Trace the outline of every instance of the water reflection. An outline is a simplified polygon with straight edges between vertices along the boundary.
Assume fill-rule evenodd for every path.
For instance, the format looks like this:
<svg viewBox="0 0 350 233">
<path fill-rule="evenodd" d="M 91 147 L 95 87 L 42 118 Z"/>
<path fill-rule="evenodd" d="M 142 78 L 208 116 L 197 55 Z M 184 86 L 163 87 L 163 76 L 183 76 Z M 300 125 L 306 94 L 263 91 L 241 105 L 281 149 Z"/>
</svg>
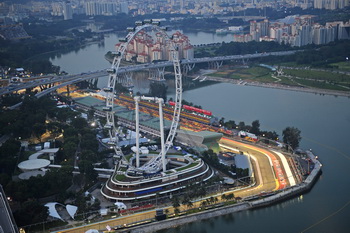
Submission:
<svg viewBox="0 0 350 233">
<path fill-rule="evenodd" d="M 223 221 L 228 224 L 233 223 L 235 219 L 234 220 L 234 216 L 231 212 L 231 214 L 223 215 L 222 218 Z"/>
</svg>

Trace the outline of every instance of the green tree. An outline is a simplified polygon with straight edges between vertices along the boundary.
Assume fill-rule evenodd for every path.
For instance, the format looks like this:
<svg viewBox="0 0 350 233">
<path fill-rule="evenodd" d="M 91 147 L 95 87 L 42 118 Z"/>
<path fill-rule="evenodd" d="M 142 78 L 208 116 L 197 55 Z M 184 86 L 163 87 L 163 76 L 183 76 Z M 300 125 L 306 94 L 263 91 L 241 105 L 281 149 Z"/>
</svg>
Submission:
<svg viewBox="0 0 350 233">
<path fill-rule="evenodd" d="M 258 135 L 260 134 L 260 124 L 259 120 L 256 120 L 252 122 L 252 126 L 250 130 L 251 133 Z"/>
<path fill-rule="evenodd" d="M 76 129 L 80 130 L 86 127 L 88 127 L 88 124 L 86 120 L 85 119 L 80 117 L 77 117 L 73 119 L 71 125 L 72 123 L 72 126 Z"/>
<path fill-rule="evenodd" d="M 187 205 L 190 201 L 189 197 L 186 193 L 183 198 L 182 203 L 183 205 Z"/>
<path fill-rule="evenodd" d="M 173 199 L 172 197 L 172 206 L 175 208 L 173 209 L 177 209 L 180 205 L 180 203 L 178 197 L 174 197 Z"/>
<path fill-rule="evenodd" d="M 289 145 L 294 149 L 298 147 L 301 140 L 301 132 L 298 128 L 292 127 L 286 127 L 288 128 L 284 129 L 282 133 L 283 137 L 283 142 Z"/>
<path fill-rule="evenodd" d="M 221 199 L 225 201 L 227 200 L 227 195 L 226 194 L 222 194 Z"/>
<path fill-rule="evenodd" d="M 46 126 L 44 124 L 40 123 L 35 123 L 33 126 L 33 133 L 40 142 L 41 142 L 41 137 L 46 131 Z"/>
<path fill-rule="evenodd" d="M 81 160 L 79 163 L 79 171 L 83 174 L 85 175 L 86 180 L 88 183 L 91 182 L 95 181 L 97 179 L 97 175 L 98 175 L 96 171 L 95 171 L 91 161 L 85 160 Z"/>
<path fill-rule="evenodd" d="M 168 86 L 167 88 L 166 84 L 157 82 L 151 82 L 150 84 L 149 95 L 151 96 L 163 98 L 163 99 L 166 103 L 167 97 L 167 92 Z"/>
<path fill-rule="evenodd" d="M 208 204 L 206 200 L 203 200 L 200 204 L 201 207 L 203 208 Z"/>
<path fill-rule="evenodd" d="M 233 193 L 231 193 L 227 195 L 227 199 L 230 200 L 234 199 L 234 197 L 235 197 Z"/>
<path fill-rule="evenodd" d="M 228 129 L 235 129 L 236 127 L 235 121 L 231 120 L 230 120 L 226 122 L 225 121 L 224 126 Z"/>
<path fill-rule="evenodd" d="M 186 205 L 188 209 L 189 207 L 189 209 L 193 207 L 193 203 L 190 201 L 189 200 L 187 204 Z"/>
<path fill-rule="evenodd" d="M 63 130 L 63 125 L 61 123 L 57 122 L 49 122 L 47 125 L 47 129 L 54 138 L 58 137 L 63 131 L 62 128 Z"/>
<path fill-rule="evenodd" d="M 65 158 L 72 158 L 74 156 L 77 149 L 77 144 L 71 141 L 69 141 L 65 143 L 63 147 L 63 151 L 64 151 Z"/>
<path fill-rule="evenodd" d="M 37 201 L 33 200 L 29 200 L 21 204 L 21 208 L 16 212 L 15 212 L 14 216 L 18 225 L 27 225 L 42 222 L 46 220 L 48 216 L 48 208 L 44 206 Z"/>
<path fill-rule="evenodd" d="M 219 197 L 214 197 L 214 203 L 217 203 L 219 201 L 218 198 Z"/>
<path fill-rule="evenodd" d="M 243 122 L 239 122 L 238 127 L 239 130 L 245 130 L 246 128 L 245 123 Z"/>
</svg>

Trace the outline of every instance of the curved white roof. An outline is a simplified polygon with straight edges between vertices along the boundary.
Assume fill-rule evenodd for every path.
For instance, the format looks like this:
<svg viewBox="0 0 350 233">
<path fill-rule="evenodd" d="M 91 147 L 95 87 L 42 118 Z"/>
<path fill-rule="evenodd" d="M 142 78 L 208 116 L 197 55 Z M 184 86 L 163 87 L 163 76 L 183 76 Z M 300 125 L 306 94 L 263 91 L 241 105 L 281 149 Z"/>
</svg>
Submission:
<svg viewBox="0 0 350 233">
<path fill-rule="evenodd" d="M 95 229 L 89 229 L 89 230 L 84 233 L 99 233 L 99 231 Z"/>
<path fill-rule="evenodd" d="M 22 170 L 35 170 L 46 167 L 50 164 L 50 161 L 45 159 L 30 159 L 32 160 L 27 160 L 22 162 L 18 164 L 18 168 L 20 168 Z"/>
<path fill-rule="evenodd" d="M 23 180 L 27 180 L 31 177 L 35 177 L 39 175 L 44 176 L 45 174 L 45 172 L 43 171 L 35 170 L 33 171 L 29 171 L 19 174 L 19 179 Z"/>
<path fill-rule="evenodd" d="M 60 219 L 60 220 L 64 221 L 58 213 L 56 207 L 56 205 L 63 205 L 56 202 L 50 202 L 44 205 L 47 207 L 48 207 L 49 211 L 49 216 Z"/>
<path fill-rule="evenodd" d="M 71 217 L 73 219 L 74 219 L 74 215 L 76 214 L 78 207 L 76 206 L 67 204 L 66 207 L 66 209 L 68 213 Z"/>
</svg>

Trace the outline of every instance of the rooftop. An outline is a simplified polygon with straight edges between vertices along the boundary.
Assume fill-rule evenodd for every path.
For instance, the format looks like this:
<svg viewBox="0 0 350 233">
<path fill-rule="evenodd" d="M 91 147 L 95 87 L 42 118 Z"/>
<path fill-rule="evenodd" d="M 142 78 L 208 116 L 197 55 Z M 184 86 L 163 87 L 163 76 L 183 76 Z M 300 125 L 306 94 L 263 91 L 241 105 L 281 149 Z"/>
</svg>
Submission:
<svg viewBox="0 0 350 233">
<path fill-rule="evenodd" d="M 46 167 L 50 164 L 50 161 L 45 159 L 30 159 L 32 160 L 27 160 L 22 162 L 18 164 L 18 167 L 22 170 L 35 170 Z"/>
</svg>

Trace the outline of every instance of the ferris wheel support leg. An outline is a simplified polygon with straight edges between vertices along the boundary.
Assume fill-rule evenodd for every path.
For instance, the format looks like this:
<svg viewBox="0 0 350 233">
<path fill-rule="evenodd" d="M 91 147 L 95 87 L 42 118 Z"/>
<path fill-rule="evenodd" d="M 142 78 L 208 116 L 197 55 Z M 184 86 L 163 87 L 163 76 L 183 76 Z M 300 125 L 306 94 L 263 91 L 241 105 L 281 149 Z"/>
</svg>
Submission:
<svg viewBox="0 0 350 233">
<path fill-rule="evenodd" d="M 165 152 L 164 133 L 164 129 L 163 112 L 162 107 L 163 103 L 163 99 L 159 98 L 158 100 L 159 106 L 159 116 L 160 126 L 161 144 L 161 152 L 162 164 L 163 172 L 167 171 L 166 170 Z"/>
<path fill-rule="evenodd" d="M 139 102 L 140 98 L 138 97 L 134 97 L 135 101 L 135 115 L 136 121 L 135 125 L 136 133 L 136 167 L 138 168 L 140 166 L 139 149 Z"/>
</svg>

